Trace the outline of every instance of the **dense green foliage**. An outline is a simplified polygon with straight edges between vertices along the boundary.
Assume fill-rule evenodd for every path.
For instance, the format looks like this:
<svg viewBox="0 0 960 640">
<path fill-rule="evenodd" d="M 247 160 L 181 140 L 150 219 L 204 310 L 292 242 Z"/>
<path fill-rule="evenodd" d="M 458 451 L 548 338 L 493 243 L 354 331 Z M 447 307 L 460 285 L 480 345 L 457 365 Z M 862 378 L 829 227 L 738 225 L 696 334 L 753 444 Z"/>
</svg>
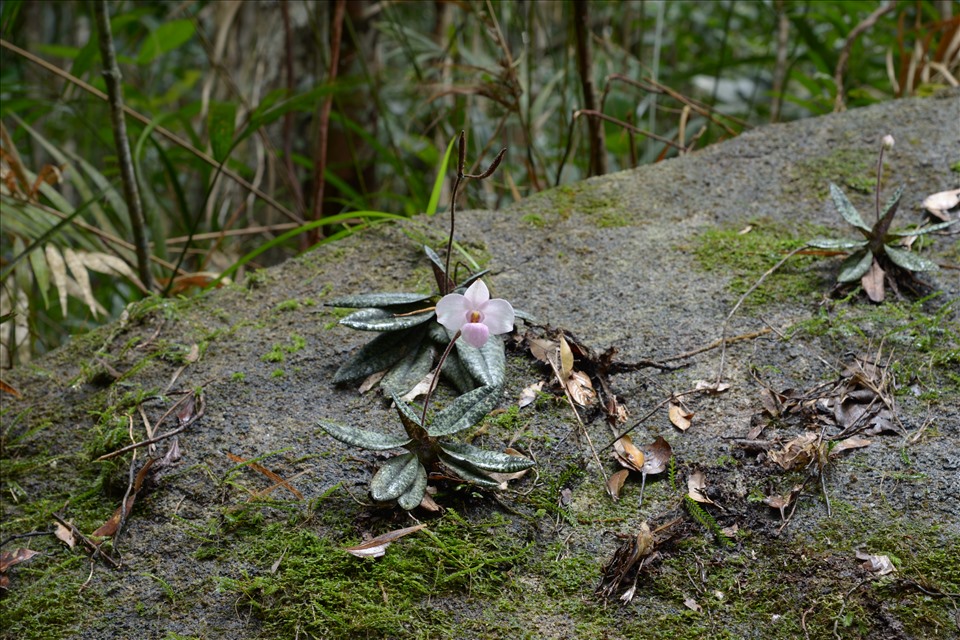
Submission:
<svg viewBox="0 0 960 640">
<path fill-rule="evenodd" d="M 509 148 L 501 173 L 465 198 L 467 205 L 494 207 L 554 185 L 578 180 L 590 174 L 590 137 L 579 70 L 573 2 L 491 3 L 471 0 L 460 3 L 346 3 L 342 17 L 333 3 L 108 2 L 114 45 L 123 76 L 123 99 L 128 108 L 127 127 L 148 228 L 152 270 L 162 294 L 174 295 L 275 262 L 322 241 L 331 241 L 372 224 L 439 209 L 443 184 L 436 180 L 449 143 L 461 127 L 468 131 L 469 155 L 482 167 L 502 145 Z M 601 113 L 620 122 L 604 121 L 603 153 L 609 171 L 650 163 L 737 135 L 749 126 L 831 112 L 838 106 L 838 66 L 846 109 L 928 90 L 956 72 L 956 62 L 943 54 L 957 19 L 948 20 L 949 2 L 899 0 L 873 23 L 865 22 L 880 7 L 875 1 L 820 2 L 798 0 L 726 1 L 715 2 L 588 2 L 590 71 Z M 1 4 L 2 55 L 0 117 L 3 125 L 1 365 L 23 362 L 72 334 L 118 314 L 126 303 L 145 294 L 135 277 L 136 263 L 107 102 L 81 82 L 105 90 L 93 3 L 8 1 Z M 859 25 L 846 62 L 844 44 Z M 64 173 L 59 184 L 49 172 L 54 165 Z M 258 196 L 235 178 L 257 187 Z"/>
</svg>

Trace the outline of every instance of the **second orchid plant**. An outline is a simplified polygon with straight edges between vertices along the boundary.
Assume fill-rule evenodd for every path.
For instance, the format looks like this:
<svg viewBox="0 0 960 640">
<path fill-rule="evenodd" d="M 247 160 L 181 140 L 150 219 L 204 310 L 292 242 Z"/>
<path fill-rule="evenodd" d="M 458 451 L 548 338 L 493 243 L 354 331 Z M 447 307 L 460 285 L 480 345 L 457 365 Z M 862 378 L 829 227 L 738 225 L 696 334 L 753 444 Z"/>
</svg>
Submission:
<svg viewBox="0 0 960 640">
<path fill-rule="evenodd" d="M 497 336 L 513 331 L 515 312 L 509 301 L 491 297 L 486 284 L 479 278 L 487 272 L 476 273 L 457 286 L 449 270 L 455 219 L 455 203 L 460 184 L 465 178 L 484 179 L 494 173 L 506 150 L 502 150 L 486 172 L 476 175 L 465 174 L 465 140 L 461 131 L 457 179 L 452 194 L 450 212 L 451 223 L 445 263 L 428 247 L 424 247 L 433 267 L 441 297 L 434 307 L 430 305 L 432 295 L 397 293 L 369 294 L 331 300 L 327 305 L 359 309 L 339 321 L 348 328 L 382 332 L 336 371 L 334 382 L 343 382 L 382 373 L 379 385 L 392 397 L 406 436 L 392 436 L 322 420 L 319 425 L 330 435 L 344 443 L 378 451 L 402 448 L 408 450 L 384 463 L 371 480 L 370 493 L 375 502 L 395 502 L 405 510 L 415 509 L 423 500 L 428 482 L 428 471 L 443 466 L 461 480 L 492 489 L 501 484 L 488 473 L 513 473 L 531 467 L 535 462 L 523 456 L 484 450 L 449 437 L 476 424 L 496 407 L 503 389 L 505 374 L 504 342 Z M 430 399 L 441 375 L 447 377 L 462 394 L 427 422 Z M 401 396 L 422 381 L 428 381 L 424 404 L 419 413 Z M 442 346 L 443 350 L 434 369 L 434 363 Z"/>
</svg>

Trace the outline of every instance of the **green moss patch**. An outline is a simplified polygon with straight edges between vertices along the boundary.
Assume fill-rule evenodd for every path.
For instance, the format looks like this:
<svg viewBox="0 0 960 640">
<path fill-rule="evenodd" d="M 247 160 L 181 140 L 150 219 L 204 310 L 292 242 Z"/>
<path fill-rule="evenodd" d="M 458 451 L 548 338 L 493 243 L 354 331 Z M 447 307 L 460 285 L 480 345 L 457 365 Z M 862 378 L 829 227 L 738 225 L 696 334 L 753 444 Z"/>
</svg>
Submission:
<svg viewBox="0 0 960 640">
<path fill-rule="evenodd" d="M 728 287 L 732 293 L 738 296 L 744 293 L 757 282 L 764 273 L 779 262 L 787 254 L 818 234 L 816 230 L 811 229 L 808 234 L 798 237 L 779 227 L 761 225 L 743 234 L 742 228 L 709 228 L 697 237 L 694 254 L 701 268 L 706 272 L 731 277 Z M 767 303 L 794 300 L 810 300 L 816 293 L 828 291 L 831 284 L 815 267 L 816 259 L 809 256 L 795 255 L 765 280 L 747 299 L 744 304 L 749 307 Z"/>
</svg>

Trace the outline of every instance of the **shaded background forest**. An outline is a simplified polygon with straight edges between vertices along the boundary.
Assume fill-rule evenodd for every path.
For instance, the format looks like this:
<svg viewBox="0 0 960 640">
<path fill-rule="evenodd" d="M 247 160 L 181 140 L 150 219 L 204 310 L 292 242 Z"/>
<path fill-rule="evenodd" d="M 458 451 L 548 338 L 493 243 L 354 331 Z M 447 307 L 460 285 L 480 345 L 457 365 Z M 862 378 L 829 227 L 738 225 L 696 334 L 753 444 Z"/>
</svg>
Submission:
<svg viewBox="0 0 960 640">
<path fill-rule="evenodd" d="M 502 146 L 509 151 L 498 174 L 463 195 L 462 206 L 498 208 L 544 189 L 689 153 L 767 123 L 803 118 L 955 86 L 960 70 L 960 20 L 953 2 L 928 0 L 818 2 L 810 0 L 671 2 L 648 0 L 605 2 L 374 1 L 148 2 L 4 2 L 0 3 L 2 198 L 0 259 L 0 365 L 23 363 L 74 335 L 117 316 L 128 303 L 151 293 L 182 296 L 287 258 L 314 246 L 399 218 L 443 211 L 449 202 L 449 145 L 461 128 L 467 132 L 470 160 L 484 166 Z M 121 185 L 120 164 L 105 89 L 96 9 L 106 10 L 122 81 L 129 145 L 144 215 L 149 278 L 139 271 L 129 200 Z"/>
</svg>

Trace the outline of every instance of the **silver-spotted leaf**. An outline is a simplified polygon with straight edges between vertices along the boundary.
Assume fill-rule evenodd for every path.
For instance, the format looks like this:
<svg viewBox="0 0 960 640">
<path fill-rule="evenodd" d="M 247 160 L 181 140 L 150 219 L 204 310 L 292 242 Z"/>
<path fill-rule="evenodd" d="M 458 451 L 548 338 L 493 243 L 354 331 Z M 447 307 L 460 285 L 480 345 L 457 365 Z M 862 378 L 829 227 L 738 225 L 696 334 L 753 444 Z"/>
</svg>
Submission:
<svg viewBox="0 0 960 640">
<path fill-rule="evenodd" d="M 834 204 L 845 220 L 867 234 L 871 233 L 871 228 L 866 224 L 856 209 L 841 189 L 835 183 L 830 183 L 830 191 Z"/>
<path fill-rule="evenodd" d="M 396 331 L 410 328 L 426 322 L 435 316 L 435 311 L 431 310 L 411 315 L 398 315 L 388 310 L 377 308 L 369 308 L 356 311 L 341 319 L 339 323 L 350 328 L 367 331 Z"/>
<path fill-rule="evenodd" d="M 438 353 L 436 345 L 430 340 L 424 338 L 416 348 L 406 357 L 402 358 L 392 366 L 381 381 L 381 387 L 399 395 L 405 394 L 416 386 L 431 370 Z"/>
<path fill-rule="evenodd" d="M 500 483 L 486 475 L 483 471 L 468 463 L 455 459 L 441 450 L 440 457 L 443 463 L 461 479 L 476 485 L 489 488 L 498 488 Z"/>
<path fill-rule="evenodd" d="M 838 277 L 838 282 L 852 282 L 861 278 L 869 269 L 873 261 L 873 254 L 867 250 L 863 250 L 857 252 L 846 258 L 842 264 Z"/>
<path fill-rule="evenodd" d="M 331 299 L 324 302 L 325 306 L 348 308 L 362 308 L 385 307 L 410 304 L 429 300 L 432 296 L 427 294 L 390 292 L 362 294 Z"/>
<path fill-rule="evenodd" d="M 884 250 L 887 256 L 897 265 L 910 271 L 931 271 L 939 269 L 938 265 L 930 260 L 908 250 L 898 248 L 885 245 Z"/>
<path fill-rule="evenodd" d="M 482 420 L 499 402 L 502 387 L 490 385 L 477 388 L 457 398 L 452 404 L 436 415 L 432 423 L 427 430 L 430 435 L 436 437 L 453 434 L 468 428 Z"/>
<path fill-rule="evenodd" d="M 376 502 L 388 502 L 396 499 L 408 491 L 417 480 L 418 474 L 422 466 L 414 453 L 406 453 L 390 459 L 377 471 L 370 483 L 370 495 Z"/>
<path fill-rule="evenodd" d="M 483 385 L 503 385 L 505 377 L 505 355 L 503 341 L 497 336 L 491 336 L 483 346 L 478 349 L 461 340 L 456 343 L 457 353 L 461 362 L 475 380 Z"/>
<path fill-rule="evenodd" d="M 409 330 L 400 332 L 388 332 L 378 336 L 365 345 L 345 363 L 338 369 L 334 376 L 334 382 L 339 383 L 366 377 L 372 374 L 388 368 L 409 354 L 414 346 L 418 344 L 426 327 L 419 326 Z"/>
<path fill-rule="evenodd" d="M 512 473 L 530 468 L 535 464 L 533 460 L 520 456 L 486 450 L 464 443 L 445 442 L 440 444 L 441 450 L 448 456 L 460 462 L 467 463 L 481 470 L 502 473 Z"/>
<path fill-rule="evenodd" d="M 867 245 L 867 241 L 844 239 L 837 239 L 817 238 L 807 242 L 808 246 L 821 249 L 846 249 L 861 248 Z"/>
<path fill-rule="evenodd" d="M 321 419 L 317 424 L 329 435 L 346 444 L 376 451 L 383 451 L 402 447 L 410 443 L 411 439 L 407 436 L 395 436 L 342 425 Z"/>
<path fill-rule="evenodd" d="M 960 221 L 960 220 L 951 220 L 953 221 L 943 222 L 928 226 L 915 229 L 909 229 L 897 230 L 889 233 L 888 236 L 903 237 L 907 237 L 923 235 L 949 227 Z"/>
<path fill-rule="evenodd" d="M 417 474 L 414 481 L 402 495 L 398 498 L 397 502 L 400 507 L 405 510 L 411 510 L 417 507 L 421 502 L 425 493 L 427 485 L 427 474 L 422 464 L 417 464 Z"/>
</svg>

